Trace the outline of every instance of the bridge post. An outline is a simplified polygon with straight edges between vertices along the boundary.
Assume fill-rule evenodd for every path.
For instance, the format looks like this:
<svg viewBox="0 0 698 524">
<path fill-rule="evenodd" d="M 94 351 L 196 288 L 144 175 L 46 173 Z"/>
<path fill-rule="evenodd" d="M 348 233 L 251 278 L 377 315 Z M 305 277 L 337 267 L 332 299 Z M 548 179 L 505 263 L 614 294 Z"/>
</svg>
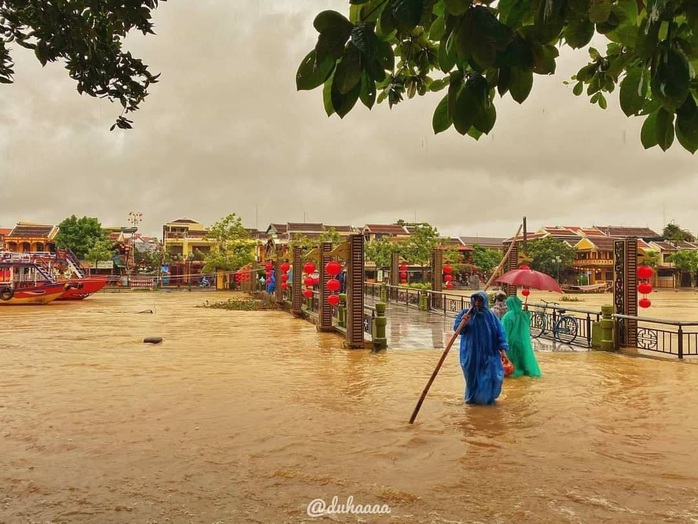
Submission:
<svg viewBox="0 0 698 524">
<path fill-rule="evenodd" d="M 378 302 L 375 304 L 376 316 L 373 320 L 374 323 L 372 331 L 372 335 L 374 350 L 378 350 L 387 348 L 386 326 L 387 322 L 386 313 L 386 304 L 382 302 Z"/>
<path fill-rule="evenodd" d="M 281 259 L 279 250 L 276 250 L 275 255 L 274 269 L 276 282 L 275 287 L 275 299 L 277 303 L 281 303 L 283 300 L 283 291 L 281 287 Z"/>
<path fill-rule="evenodd" d="M 443 307 L 443 297 L 440 293 L 443 289 L 443 250 L 436 248 L 432 252 L 431 268 L 432 266 L 431 283 L 431 290 L 435 293 L 428 293 L 431 299 L 428 307 L 432 309 L 441 310 Z"/>
<path fill-rule="evenodd" d="M 614 240 L 614 281 L 613 285 L 614 299 L 613 307 L 616 314 L 636 316 L 638 312 L 637 291 L 637 237 L 629 237 L 625 239 Z M 629 347 L 635 347 L 637 343 L 637 320 L 631 319 L 620 319 L 617 323 L 615 333 L 617 344 Z"/>
<path fill-rule="evenodd" d="M 393 301 L 397 300 L 397 287 L 400 281 L 399 277 L 400 255 L 397 253 L 392 253 L 391 260 L 389 284 L 391 288 L 388 292 L 388 299 Z"/>
<path fill-rule="evenodd" d="M 364 278 L 364 237 L 360 234 L 354 234 L 349 236 L 349 256 L 347 262 L 347 329 L 345 347 L 350 348 L 364 348 L 364 337 L 363 322 L 364 300 L 363 292 Z M 394 277 L 391 271 L 391 279 Z"/>
<path fill-rule="evenodd" d="M 331 279 L 325 268 L 326 264 L 332 259 L 329 254 L 332 250 L 332 242 L 327 241 L 320 244 L 320 262 L 318 270 L 320 277 L 320 286 L 319 295 L 320 305 L 318 331 L 325 332 L 334 330 L 332 323 L 332 306 L 327 302 L 327 298 L 330 294 L 327 288 L 327 282 Z"/>
<path fill-rule="evenodd" d="M 613 335 L 614 321 L 612 317 L 613 311 L 613 306 L 609 305 L 601 306 L 602 316 L 600 322 L 601 336 L 600 349 L 606 351 L 612 351 L 614 348 L 614 339 Z"/>
<path fill-rule="evenodd" d="M 294 315 L 298 316 L 302 315 L 302 301 L 303 299 L 301 286 L 302 284 L 302 273 L 303 275 L 301 254 L 302 248 L 299 246 L 293 246 L 293 262 L 292 266 L 293 270 L 292 281 L 292 304 L 291 311 Z"/>
</svg>

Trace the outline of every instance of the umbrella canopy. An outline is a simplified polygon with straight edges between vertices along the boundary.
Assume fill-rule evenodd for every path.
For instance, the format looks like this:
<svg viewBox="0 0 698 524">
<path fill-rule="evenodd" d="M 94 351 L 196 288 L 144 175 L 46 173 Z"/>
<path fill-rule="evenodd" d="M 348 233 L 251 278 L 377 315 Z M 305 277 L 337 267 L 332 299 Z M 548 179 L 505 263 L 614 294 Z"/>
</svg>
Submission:
<svg viewBox="0 0 698 524">
<path fill-rule="evenodd" d="M 560 287 L 553 277 L 544 273 L 533 270 L 526 266 L 520 268 L 515 270 L 509 271 L 498 278 L 495 282 L 508 284 L 516 286 L 525 287 L 542 290 L 562 292 Z"/>
</svg>

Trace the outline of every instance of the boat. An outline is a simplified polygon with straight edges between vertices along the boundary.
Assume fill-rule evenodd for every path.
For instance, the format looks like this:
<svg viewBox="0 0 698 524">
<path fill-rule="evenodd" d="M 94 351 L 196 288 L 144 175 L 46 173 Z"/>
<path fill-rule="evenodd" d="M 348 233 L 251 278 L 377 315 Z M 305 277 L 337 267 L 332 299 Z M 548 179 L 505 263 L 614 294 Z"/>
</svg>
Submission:
<svg viewBox="0 0 698 524">
<path fill-rule="evenodd" d="M 600 283 L 598 284 L 582 285 L 578 285 L 562 284 L 561 288 L 564 293 L 603 293 L 608 292 L 612 290 L 612 284 L 608 283 Z"/>
<path fill-rule="evenodd" d="M 47 272 L 40 266 L 31 262 L 22 262 L 0 259 L 0 306 L 11 305 L 37 305 L 50 303 L 63 295 L 67 289 L 67 284 L 55 282 Z"/>
<path fill-rule="evenodd" d="M 85 275 L 84 270 L 75 256 L 68 250 L 59 250 L 55 252 L 26 252 L 22 253 L 6 252 L 2 254 L 2 259 L 17 262 L 33 263 L 43 267 L 48 277 L 56 283 L 64 284 L 64 293 L 56 300 L 82 300 L 99 291 L 110 282 L 110 276 L 105 275 L 89 277 Z M 62 272 L 59 268 L 65 268 Z"/>
</svg>

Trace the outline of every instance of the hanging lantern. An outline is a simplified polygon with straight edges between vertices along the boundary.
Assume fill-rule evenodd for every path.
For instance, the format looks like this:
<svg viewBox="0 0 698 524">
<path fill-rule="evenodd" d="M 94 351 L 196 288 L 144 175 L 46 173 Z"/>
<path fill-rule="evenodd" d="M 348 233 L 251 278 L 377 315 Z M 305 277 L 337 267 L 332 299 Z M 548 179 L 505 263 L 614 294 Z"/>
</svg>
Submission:
<svg viewBox="0 0 698 524">
<path fill-rule="evenodd" d="M 308 276 L 303 280 L 303 284 L 307 287 L 312 287 L 313 285 L 314 280 L 312 277 Z"/>
<path fill-rule="evenodd" d="M 530 290 L 526 288 L 525 287 L 522 291 L 522 295 L 525 297 L 528 297 L 530 294 Z"/>
<path fill-rule="evenodd" d="M 312 285 L 315 286 L 319 285 L 320 281 L 319 277 L 315 277 L 313 278 L 312 279 Z"/>
<path fill-rule="evenodd" d="M 326 264 L 325 268 L 325 272 L 329 275 L 333 277 L 337 275 L 341 272 L 342 268 L 342 266 L 339 262 L 335 261 L 331 261 Z"/>
<path fill-rule="evenodd" d="M 285 273 L 289 271 L 290 267 L 290 266 L 287 262 L 283 262 L 280 267 L 281 271 Z"/>
<path fill-rule="evenodd" d="M 637 272 L 638 278 L 643 279 L 650 279 L 654 273 L 654 271 L 651 266 L 643 265 L 642 265 L 637 268 Z"/>
<path fill-rule="evenodd" d="M 641 298 L 643 299 L 639 300 L 639 306 L 642 308 L 648 308 L 651 306 L 651 302 L 650 300 L 646 298 Z"/>
<path fill-rule="evenodd" d="M 406 264 L 401 264 L 399 267 L 400 271 L 406 271 L 408 267 Z"/>
<path fill-rule="evenodd" d="M 652 285 L 646 282 L 642 282 L 638 287 L 638 292 L 641 294 L 646 295 L 651 293 L 653 289 Z"/>
<path fill-rule="evenodd" d="M 450 289 L 454 286 L 453 285 L 451 281 L 447 281 L 444 286 L 446 289 Z M 448 275 L 446 276 L 451 276 L 449 275 Z"/>
<path fill-rule="evenodd" d="M 401 280 L 405 280 L 407 277 L 407 272 L 403 271 L 402 270 L 399 274 Z"/>
<path fill-rule="evenodd" d="M 447 282 L 451 282 L 453 280 L 453 276 L 451 274 L 447 274 L 444 276 L 444 280 Z"/>
<path fill-rule="evenodd" d="M 328 290 L 334 292 L 336 292 L 340 290 L 341 286 L 341 284 L 339 280 L 335 279 L 330 279 L 327 283 L 326 285 Z"/>
<path fill-rule="evenodd" d="M 288 280 L 288 275 L 284 273 L 282 273 L 281 277 L 280 275 L 280 280 L 283 282 L 287 282 Z"/>
<path fill-rule="evenodd" d="M 452 267 L 448 265 L 444 265 L 446 266 L 443 266 L 443 273 L 447 275 L 450 275 L 452 272 Z"/>
<path fill-rule="evenodd" d="M 273 268 L 273 264 L 270 262 L 269 262 L 265 265 L 265 269 L 268 271 L 271 271 Z"/>
<path fill-rule="evenodd" d="M 271 283 L 271 278 L 269 277 L 266 278 L 266 283 L 269 284 Z"/>
<path fill-rule="evenodd" d="M 332 306 L 336 306 L 338 305 L 340 301 L 340 297 L 336 294 L 332 294 L 327 297 L 327 302 Z"/>
<path fill-rule="evenodd" d="M 312 262 L 308 262 L 304 264 L 303 269 L 306 274 L 310 274 L 314 272 L 315 272 L 316 267 L 314 263 Z"/>
<path fill-rule="evenodd" d="M 309 289 L 305 289 L 302 293 L 303 296 L 307 299 L 308 299 L 312 298 L 313 294 L 313 291 Z"/>
<path fill-rule="evenodd" d="M 272 271 L 266 271 L 266 275 L 264 275 L 268 278 L 270 278 L 272 273 L 270 272 Z"/>
<path fill-rule="evenodd" d="M 282 282 L 281 285 L 280 284 L 282 290 L 287 290 L 288 288 L 288 283 L 286 282 Z"/>
</svg>

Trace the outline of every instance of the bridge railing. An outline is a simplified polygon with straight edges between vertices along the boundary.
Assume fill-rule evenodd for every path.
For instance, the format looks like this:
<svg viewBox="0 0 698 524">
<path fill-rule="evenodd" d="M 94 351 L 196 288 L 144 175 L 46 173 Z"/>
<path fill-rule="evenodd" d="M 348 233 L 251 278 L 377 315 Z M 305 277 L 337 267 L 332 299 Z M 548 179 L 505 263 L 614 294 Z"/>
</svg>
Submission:
<svg viewBox="0 0 698 524">
<path fill-rule="evenodd" d="M 692 321 L 674 321 L 626 315 L 614 314 L 613 317 L 616 322 L 616 347 L 633 347 L 641 350 L 670 355 L 676 355 L 680 360 L 687 356 L 698 356 L 698 322 Z M 629 319 L 637 322 L 636 342 L 634 346 L 628 346 L 624 334 Z"/>
</svg>

